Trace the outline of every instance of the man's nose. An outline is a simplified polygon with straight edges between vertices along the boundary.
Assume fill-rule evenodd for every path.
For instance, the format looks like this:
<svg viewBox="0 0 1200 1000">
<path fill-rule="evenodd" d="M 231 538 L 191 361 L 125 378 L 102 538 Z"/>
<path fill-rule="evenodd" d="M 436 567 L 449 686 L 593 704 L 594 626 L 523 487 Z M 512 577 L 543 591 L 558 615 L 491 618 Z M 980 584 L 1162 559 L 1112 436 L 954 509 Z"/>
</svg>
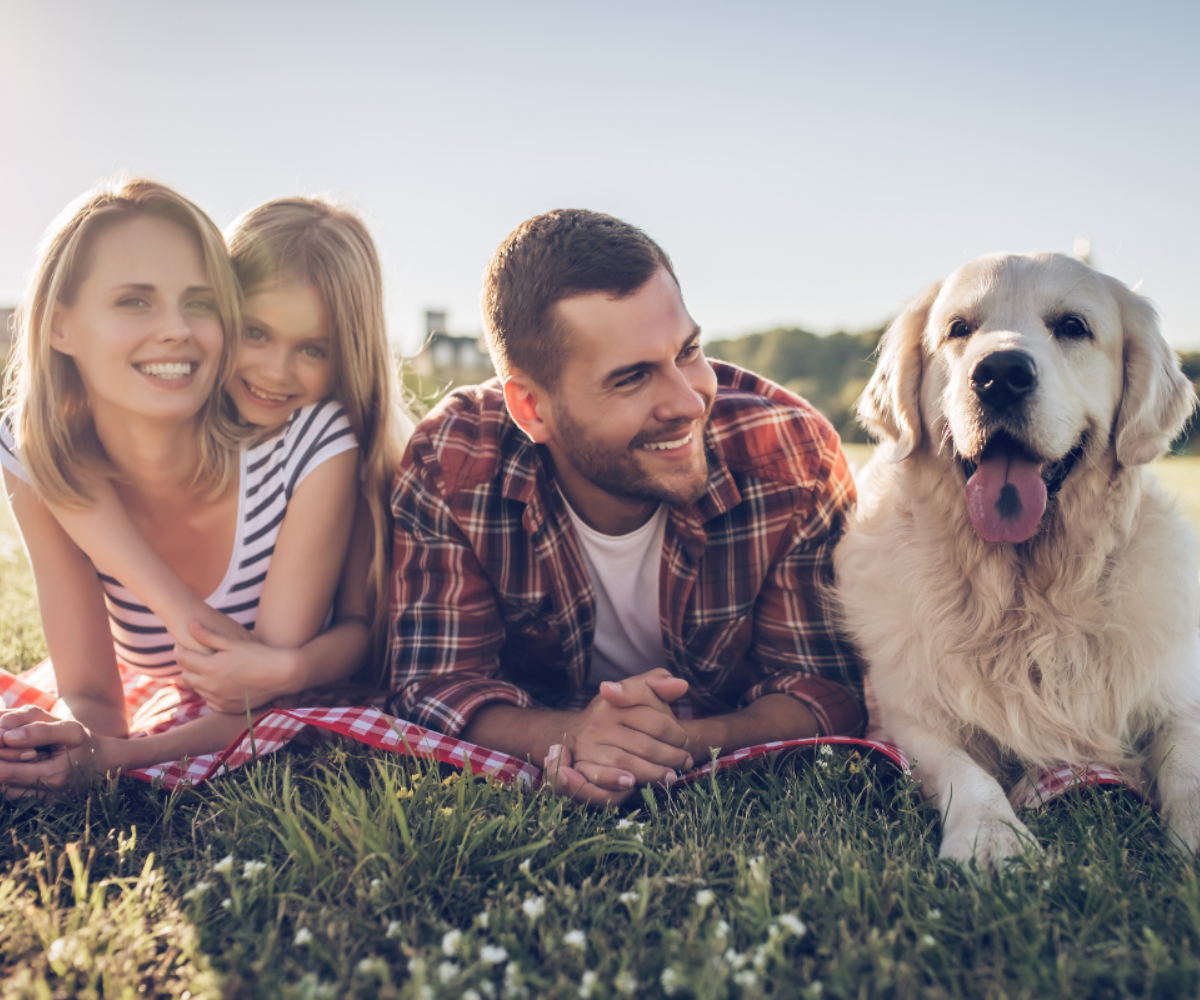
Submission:
<svg viewBox="0 0 1200 1000">
<path fill-rule="evenodd" d="M 666 422 L 672 420 L 695 420 L 702 417 L 707 407 L 707 399 L 688 372 L 675 368 L 669 381 L 665 396 L 661 401 L 656 415 L 660 421 Z"/>
</svg>

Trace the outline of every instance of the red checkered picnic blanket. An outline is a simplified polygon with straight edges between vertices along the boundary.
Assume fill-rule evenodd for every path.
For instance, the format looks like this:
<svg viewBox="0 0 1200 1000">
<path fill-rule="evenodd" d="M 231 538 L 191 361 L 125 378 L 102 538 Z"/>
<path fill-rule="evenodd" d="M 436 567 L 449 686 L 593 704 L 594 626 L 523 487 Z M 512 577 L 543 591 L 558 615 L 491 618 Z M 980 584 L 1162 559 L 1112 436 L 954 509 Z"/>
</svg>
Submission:
<svg viewBox="0 0 1200 1000">
<path fill-rule="evenodd" d="M 377 705 L 272 709 L 223 751 L 127 772 L 128 776 L 159 783 L 169 789 L 182 785 L 195 786 L 225 771 L 230 771 L 278 750 L 309 728 L 337 734 L 372 747 L 464 768 L 469 763 L 472 773 L 537 787 L 541 780 L 541 769 L 517 758 L 428 730 L 384 713 Z M 157 733 L 195 719 L 210 711 L 201 700 L 167 680 L 122 670 L 122 679 L 130 712 L 132 738 Z M 910 765 L 900 748 L 882 741 L 835 737 L 770 742 L 748 747 L 714 760 L 681 776 L 682 785 L 754 759 L 790 751 L 797 752 L 826 745 L 880 754 L 907 774 Z M 65 705 L 57 698 L 52 666 L 48 661 L 17 677 L 0 669 L 0 699 L 8 709 L 33 704 L 57 716 L 70 717 Z M 1036 806 L 1082 784 L 1129 784 L 1116 772 L 1095 768 L 1063 767 L 1024 781 L 1014 805 Z"/>
</svg>

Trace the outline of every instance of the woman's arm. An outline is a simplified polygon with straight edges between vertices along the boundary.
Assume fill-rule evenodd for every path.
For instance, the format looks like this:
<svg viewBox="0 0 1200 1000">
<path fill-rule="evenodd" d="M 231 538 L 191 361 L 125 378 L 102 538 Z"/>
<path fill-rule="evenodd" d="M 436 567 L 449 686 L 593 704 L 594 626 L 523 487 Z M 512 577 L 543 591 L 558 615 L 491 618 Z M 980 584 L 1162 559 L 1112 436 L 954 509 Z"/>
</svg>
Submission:
<svg viewBox="0 0 1200 1000">
<path fill-rule="evenodd" d="M 125 736 L 128 732 L 126 706 L 100 581 L 90 560 L 71 539 L 29 485 L 5 469 L 4 480 L 12 511 L 20 530 L 34 572 L 43 629 L 54 668 L 60 696 L 76 718 L 94 732 L 108 736 Z"/>
</svg>

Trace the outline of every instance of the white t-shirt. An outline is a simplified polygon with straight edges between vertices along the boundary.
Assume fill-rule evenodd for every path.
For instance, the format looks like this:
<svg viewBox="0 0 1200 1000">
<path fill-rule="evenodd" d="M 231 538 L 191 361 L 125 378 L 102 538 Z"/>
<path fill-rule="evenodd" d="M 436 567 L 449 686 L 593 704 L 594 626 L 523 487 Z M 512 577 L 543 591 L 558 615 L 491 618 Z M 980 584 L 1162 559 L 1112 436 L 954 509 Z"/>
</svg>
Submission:
<svg viewBox="0 0 1200 1000">
<path fill-rule="evenodd" d="M 596 625 L 588 678 L 589 686 L 620 679 L 667 666 L 659 614 L 659 588 L 662 553 L 668 506 L 662 503 L 647 523 L 630 533 L 618 536 L 605 535 L 588 526 L 566 501 L 566 506 L 581 544 L 588 573 L 596 598 Z"/>
<path fill-rule="evenodd" d="M 327 399 L 294 412 L 279 433 L 252 445 L 244 444 L 240 452 L 237 527 L 233 551 L 224 577 L 215 591 L 204 600 L 251 631 L 255 625 L 259 600 L 275 545 L 292 494 L 306 476 L 329 458 L 358 446 L 343 408 L 335 400 Z M 110 575 L 97 568 L 108 610 L 117 660 L 131 669 L 152 676 L 173 676 L 180 672 L 174 656 L 174 643 L 161 620 L 141 600 Z M 10 420 L 6 417 L 0 424 L 0 465 L 24 481 L 31 481 L 21 462 Z M 324 625 L 331 622 L 332 607 Z"/>
</svg>

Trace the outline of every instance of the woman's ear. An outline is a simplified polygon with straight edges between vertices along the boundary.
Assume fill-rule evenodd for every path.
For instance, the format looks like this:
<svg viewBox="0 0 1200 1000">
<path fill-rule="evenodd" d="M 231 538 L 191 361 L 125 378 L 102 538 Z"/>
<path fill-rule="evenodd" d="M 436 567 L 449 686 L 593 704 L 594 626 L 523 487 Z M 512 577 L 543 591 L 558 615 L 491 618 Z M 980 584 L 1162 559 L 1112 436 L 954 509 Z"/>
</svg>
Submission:
<svg viewBox="0 0 1200 1000">
<path fill-rule="evenodd" d="M 939 281 L 927 289 L 906 307 L 884 334 L 879 347 L 879 359 L 874 373 L 857 404 L 857 412 L 860 422 L 876 438 L 896 443 L 893 459 L 899 461 L 910 455 L 921 441 L 922 431 L 919 403 L 919 395 L 923 364 L 922 339 L 930 310 L 941 288 Z"/>
<path fill-rule="evenodd" d="M 50 320 L 49 335 L 49 343 L 51 348 L 63 354 L 69 355 L 73 354 L 71 341 L 65 329 L 66 323 L 65 311 L 60 304 L 55 303 L 52 308 Z"/>
<path fill-rule="evenodd" d="M 551 425 L 546 418 L 552 416 L 552 406 L 548 393 L 518 369 L 513 369 L 503 386 L 506 406 L 514 422 L 537 444 L 547 443 L 551 436 Z"/>
<path fill-rule="evenodd" d="M 1113 440 L 1117 458 L 1125 467 L 1147 464 L 1164 454 L 1172 441 L 1182 430 L 1196 403 L 1196 394 L 1191 384 L 1180 369 L 1179 360 L 1162 335 L 1157 312 L 1149 301 L 1115 279 L 1104 276 L 1119 303 L 1124 337 L 1124 387 L 1113 429 Z"/>
</svg>

